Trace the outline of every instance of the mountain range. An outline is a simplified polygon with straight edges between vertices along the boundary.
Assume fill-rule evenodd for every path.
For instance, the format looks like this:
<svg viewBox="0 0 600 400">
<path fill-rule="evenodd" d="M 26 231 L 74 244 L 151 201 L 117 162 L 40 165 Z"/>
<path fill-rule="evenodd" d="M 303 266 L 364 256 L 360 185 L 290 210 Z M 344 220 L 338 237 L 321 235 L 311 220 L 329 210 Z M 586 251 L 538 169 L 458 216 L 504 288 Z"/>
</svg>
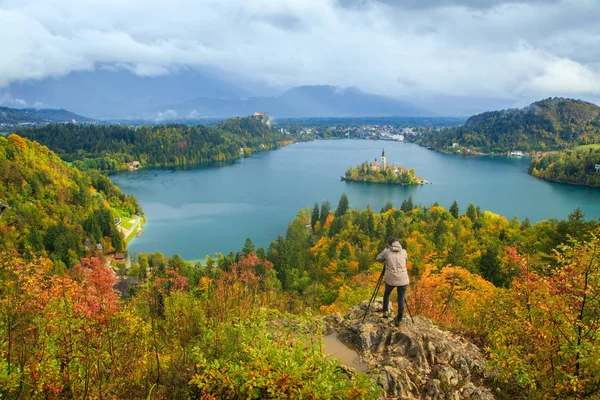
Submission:
<svg viewBox="0 0 600 400">
<path fill-rule="evenodd" d="M 220 99 L 201 97 L 188 101 L 158 108 L 142 116 L 149 119 L 155 116 L 172 119 L 177 118 L 194 119 L 204 117 L 219 117 L 242 116 L 251 114 L 255 111 L 263 111 L 272 116 L 276 117 L 353 117 L 376 116 L 401 116 L 405 117 L 432 116 L 432 112 L 416 106 L 407 102 L 391 98 L 365 93 L 355 87 L 343 88 L 321 85 L 319 86 L 303 86 L 290 89 L 277 96 L 266 96 L 231 99 Z"/>
<path fill-rule="evenodd" d="M 71 122 L 74 120 L 78 122 L 89 122 L 92 120 L 63 109 L 39 109 L 31 108 L 17 109 L 5 107 L 0 107 L 0 125 L 5 125 L 9 126 L 21 124 L 59 123 L 64 122 Z"/>
<path fill-rule="evenodd" d="M 275 117 L 337 117 L 360 116 L 468 116 L 487 110 L 514 107 L 514 100 L 487 98 L 472 98 L 448 95 L 428 96 L 384 96 L 367 93 L 355 87 L 341 87 L 321 85 L 311 85 L 288 88 L 274 87 L 220 71 L 205 68 L 200 70 L 185 70 L 166 75 L 150 77 L 138 76 L 128 71 L 105 69 L 75 72 L 62 77 L 18 82 L 0 90 L 0 105 L 11 107 L 60 108 L 96 119 L 112 120 L 143 119 L 157 121 L 176 119 L 202 119 L 212 117 L 224 118 L 247 115 L 255 111 L 264 111 Z"/>
</svg>

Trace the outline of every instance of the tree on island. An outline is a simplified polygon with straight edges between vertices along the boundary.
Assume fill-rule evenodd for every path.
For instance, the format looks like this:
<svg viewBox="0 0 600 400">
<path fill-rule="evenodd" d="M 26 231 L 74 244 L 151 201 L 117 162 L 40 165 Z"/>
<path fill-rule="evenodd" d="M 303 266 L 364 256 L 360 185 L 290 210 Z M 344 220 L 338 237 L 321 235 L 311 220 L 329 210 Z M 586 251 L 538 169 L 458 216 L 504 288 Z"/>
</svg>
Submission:
<svg viewBox="0 0 600 400">
<path fill-rule="evenodd" d="M 424 180 L 420 177 L 416 177 L 414 169 L 407 169 L 391 165 L 380 166 L 376 160 L 372 163 L 366 162 L 356 167 L 352 167 L 347 170 L 341 180 L 374 183 L 381 183 L 407 185 L 423 184 Z"/>
</svg>

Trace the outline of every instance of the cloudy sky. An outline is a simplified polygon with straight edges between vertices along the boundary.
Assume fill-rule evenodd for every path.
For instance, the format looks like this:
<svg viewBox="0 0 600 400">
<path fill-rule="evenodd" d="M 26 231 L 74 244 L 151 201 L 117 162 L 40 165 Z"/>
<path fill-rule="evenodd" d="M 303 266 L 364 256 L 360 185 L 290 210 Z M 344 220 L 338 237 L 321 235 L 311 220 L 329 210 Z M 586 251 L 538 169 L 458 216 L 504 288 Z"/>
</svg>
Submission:
<svg viewBox="0 0 600 400">
<path fill-rule="evenodd" d="M 140 76 L 158 76 L 196 68 L 213 68 L 261 85 L 283 89 L 297 85 L 322 84 L 358 87 L 365 91 L 392 96 L 449 95 L 514 99 L 543 97 L 559 95 L 592 99 L 600 99 L 600 0 L 545 1 L 541 0 L 141 0 L 0 0 L 1 49 L 0 68 L 0 89 L 16 82 L 64 76 L 72 72 L 112 68 L 129 70 Z"/>
</svg>

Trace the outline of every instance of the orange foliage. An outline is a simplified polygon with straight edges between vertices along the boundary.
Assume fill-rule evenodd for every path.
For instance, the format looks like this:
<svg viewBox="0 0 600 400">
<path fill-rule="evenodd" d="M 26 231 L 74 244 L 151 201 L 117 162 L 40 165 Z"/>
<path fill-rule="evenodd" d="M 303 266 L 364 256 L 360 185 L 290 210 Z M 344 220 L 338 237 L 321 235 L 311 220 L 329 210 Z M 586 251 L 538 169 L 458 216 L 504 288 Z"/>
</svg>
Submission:
<svg viewBox="0 0 600 400">
<path fill-rule="evenodd" d="M 329 229 L 334 219 L 334 217 L 331 213 L 327 218 L 324 225 L 323 229 Z"/>
<path fill-rule="evenodd" d="M 413 282 L 412 296 L 409 296 L 411 305 L 417 314 L 426 316 L 438 322 L 448 326 L 467 328 L 474 327 L 483 317 L 483 305 L 494 296 L 496 290 L 495 286 L 478 275 L 473 274 L 461 267 L 446 266 L 439 272 L 434 272 L 435 268 L 432 264 L 425 264 L 425 270 L 417 281 Z"/>
</svg>

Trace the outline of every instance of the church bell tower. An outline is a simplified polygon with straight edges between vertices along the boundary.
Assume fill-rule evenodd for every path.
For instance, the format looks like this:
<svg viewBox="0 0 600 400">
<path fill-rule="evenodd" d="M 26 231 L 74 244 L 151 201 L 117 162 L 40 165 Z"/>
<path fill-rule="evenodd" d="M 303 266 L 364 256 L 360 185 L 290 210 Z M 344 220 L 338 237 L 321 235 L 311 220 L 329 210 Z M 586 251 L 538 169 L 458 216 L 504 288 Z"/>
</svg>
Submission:
<svg viewBox="0 0 600 400">
<path fill-rule="evenodd" d="M 381 160 L 382 168 L 386 168 L 386 158 L 384 148 L 382 151 Z"/>
</svg>

